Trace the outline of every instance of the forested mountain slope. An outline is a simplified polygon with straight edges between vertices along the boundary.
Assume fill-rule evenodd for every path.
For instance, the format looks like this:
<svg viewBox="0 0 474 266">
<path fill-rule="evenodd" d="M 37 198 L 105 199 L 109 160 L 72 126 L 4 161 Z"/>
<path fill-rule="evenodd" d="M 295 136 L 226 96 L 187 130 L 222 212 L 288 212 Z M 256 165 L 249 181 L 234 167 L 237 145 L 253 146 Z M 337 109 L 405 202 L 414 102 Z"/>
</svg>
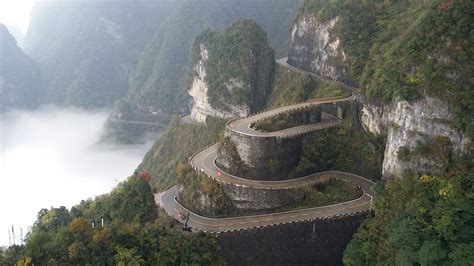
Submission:
<svg viewBox="0 0 474 266">
<path fill-rule="evenodd" d="M 114 190 L 107 194 L 83 201 L 69 210 L 63 206 L 58 208 L 43 209 L 38 212 L 37 219 L 28 234 L 25 245 L 13 245 L 6 250 L 0 249 L 0 265 L 32 265 L 91 265 L 210 265 L 224 265 L 224 259 L 218 255 L 219 248 L 215 237 L 202 234 L 192 234 L 188 232 L 183 232 L 178 224 L 168 217 L 166 213 L 159 211 L 154 201 L 154 196 L 145 178 L 137 174 L 120 183 Z"/>
<path fill-rule="evenodd" d="M 155 0 L 157 1 L 136 1 L 120 0 L 118 1 L 38 1 L 33 8 L 30 25 L 24 43 L 25 51 L 42 65 L 46 83 L 40 99 L 42 103 L 51 103 L 73 105 L 89 108 L 96 107 L 110 106 L 119 98 L 124 96 L 127 92 L 129 74 L 134 65 L 139 54 L 150 39 L 157 27 L 169 16 L 173 14 L 180 1 Z"/>
<path fill-rule="evenodd" d="M 442 175 L 449 167 L 450 162 L 456 157 L 472 154 L 472 138 L 474 115 L 474 94 L 472 77 L 474 53 L 471 43 L 474 37 L 471 29 L 474 19 L 471 13 L 474 4 L 467 1 L 350 1 L 343 0 L 330 1 L 311 0 L 305 2 L 298 14 L 292 32 L 292 39 L 289 54 L 289 63 L 327 77 L 359 85 L 365 96 L 361 117 L 365 129 L 377 135 L 386 135 L 387 141 L 382 171 L 385 177 L 417 173 L 427 173 Z"/>
<path fill-rule="evenodd" d="M 38 93 L 41 89 L 42 83 L 41 72 L 38 64 L 21 50 L 13 36 L 12 36 L 4 24 L 0 24 L 0 107 L 0 111 L 4 111 L 11 108 L 34 108 L 38 103 L 37 101 Z"/>
</svg>

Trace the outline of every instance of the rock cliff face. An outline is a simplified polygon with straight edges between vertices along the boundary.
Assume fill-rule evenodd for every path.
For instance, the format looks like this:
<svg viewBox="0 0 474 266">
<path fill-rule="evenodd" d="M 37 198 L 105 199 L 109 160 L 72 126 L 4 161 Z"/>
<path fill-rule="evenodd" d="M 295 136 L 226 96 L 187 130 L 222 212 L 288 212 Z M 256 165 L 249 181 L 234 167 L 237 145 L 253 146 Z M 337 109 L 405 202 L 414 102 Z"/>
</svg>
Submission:
<svg viewBox="0 0 474 266">
<path fill-rule="evenodd" d="M 394 100 L 391 104 L 380 106 L 365 104 L 362 109 L 361 120 L 366 130 L 378 135 L 382 134 L 387 135 L 386 147 L 382 170 L 382 174 L 385 178 L 393 176 L 402 176 L 407 173 L 426 173 L 436 175 L 442 175 L 447 169 L 449 161 L 452 156 L 472 152 L 472 145 L 470 139 L 451 125 L 454 117 L 447 103 L 437 98 L 426 96 L 420 100 L 412 102 Z"/>
<path fill-rule="evenodd" d="M 423 31 L 411 33 L 410 38 L 401 38 L 398 33 L 392 38 L 400 38 L 391 42 L 384 39 L 374 45 L 375 36 L 385 36 L 384 28 L 376 23 L 376 17 L 369 16 L 364 21 L 365 15 L 352 10 L 346 10 L 330 1 L 313 1 L 314 6 L 307 5 L 293 26 L 288 57 L 288 62 L 295 66 L 332 79 L 340 80 L 346 83 L 359 83 L 364 87 L 366 99 L 359 99 L 362 103 L 362 110 L 360 114 L 360 120 L 367 131 L 387 137 L 382 170 L 383 178 L 422 173 L 441 175 L 447 171 L 450 163 L 453 159 L 466 154 L 472 154 L 472 143 L 464 131 L 457 129 L 454 125 L 459 116 L 455 109 L 464 110 L 464 116 L 469 116 L 469 89 L 465 89 L 468 75 L 460 68 L 451 69 L 462 47 L 450 51 L 448 38 L 441 37 L 431 39 L 429 44 L 439 43 L 448 48 L 441 53 L 437 45 L 429 46 L 426 51 L 420 52 L 423 46 L 413 50 L 403 49 L 387 57 L 388 51 L 416 43 L 417 37 L 427 33 Z M 356 38 L 361 38 L 360 29 L 372 28 L 371 36 L 366 43 Z M 353 70 L 355 57 L 360 58 L 362 54 L 367 54 L 358 71 Z M 434 54 L 443 54 L 443 59 L 435 60 L 430 63 L 419 63 L 421 59 L 432 58 Z M 447 72 L 442 74 L 431 69 L 421 71 L 422 67 L 431 65 Z M 447 91 L 451 89 L 454 93 L 444 99 L 440 91 Z M 400 77 L 390 72 L 398 66 L 404 66 L 399 69 Z M 453 72 L 458 73 L 456 79 L 447 85 L 446 80 L 452 80 Z M 361 20 L 351 20 L 350 13 Z M 384 65 L 385 62 L 396 62 L 395 65 Z M 378 65 L 373 65 L 374 58 L 378 60 Z M 392 42 L 398 43 L 398 47 L 391 46 Z M 377 10 L 371 10 L 372 14 L 379 14 Z M 427 25 L 431 23 L 429 19 L 424 18 Z M 463 35 L 453 35 L 453 40 Z M 428 79 L 433 83 L 421 83 Z M 350 76 L 359 72 L 360 76 Z M 438 13 L 432 18 L 439 18 Z M 438 33 L 429 36 L 440 36 Z M 355 40 L 359 47 L 354 46 Z M 413 28 L 420 27 L 414 24 Z M 440 10 L 433 9 L 435 13 Z M 359 71 L 365 68 L 364 72 Z M 350 35 L 355 32 L 355 36 Z"/>
<path fill-rule="evenodd" d="M 272 79 L 274 68 L 274 51 L 268 44 L 265 32 L 254 21 L 241 19 L 237 21 L 221 32 L 206 30 L 197 37 L 193 49 L 193 70 L 189 92 L 194 99 L 191 114 L 192 119 L 199 122 L 205 122 L 207 116 L 226 119 L 234 117 L 241 117 L 262 108 L 271 89 Z"/>
<path fill-rule="evenodd" d="M 205 64 L 208 59 L 208 50 L 202 43 L 200 46 L 200 59 L 194 67 L 194 75 L 189 94 L 193 99 L 193 106 L 191 112 L 191 118 L 198 122 L 205 122 L 207 116 L 209 116 L 226 119 L 231 118 L 236 116 L 241 117 L 248 115 L 250 111 L 249 105 L 228 105 L 226 106 L 228 110 L 224 110 L 220 108 L 213 108 L 209 102 L 208 95 L 209 86 L 206 80 L 206 71 Z M 243 81 L 234 79 L 233 79 L 228 82 L 227 90 L 232 90 L 232 88 L 243 89 L 244 85 Z"/>
<path fill-rule="evenodd" d="M 332 32 L 340 18 L 336 17 L 326 22 L 321 22 L 311 15 L 305 15 L 300 17 L 293 27 L 291 34 L 291 41 L 288 56 L 288 62 L 292 65 L 318 74 L 336 80 L 348 81 L 348 67 L 346 63 L 346 57 L 339 38 Z"/>
</svg>

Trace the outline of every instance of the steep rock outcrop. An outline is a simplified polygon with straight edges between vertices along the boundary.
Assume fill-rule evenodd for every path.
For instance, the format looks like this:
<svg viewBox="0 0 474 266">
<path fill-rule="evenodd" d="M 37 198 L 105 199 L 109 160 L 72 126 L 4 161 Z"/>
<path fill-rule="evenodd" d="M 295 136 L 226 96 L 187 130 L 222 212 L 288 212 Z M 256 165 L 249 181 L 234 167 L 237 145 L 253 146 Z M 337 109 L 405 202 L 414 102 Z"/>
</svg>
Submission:
<svg viewBox="0 0 474 266">
<path fill-rule="evenodd" d="M 288 63 L 295 66 L 331 79 L 344 81 L 348 80 L 348 66 L 346 60 L 346 56 L 341 44 L 340 38 L 334 34 L 333 30 L 338 22 L 339 18 L 337 17 L 325 22 L 320 21 L 312 15 L 302 15 L 294 25 L 291 34 L 291 41 L 288 56 Z"/>
<path fill-rule="evenodd" d="M 426 96 L 419 100 L 411 102 L 397 100 L 383 106 L 365 104 L 362 110 L 361 120 L 366 130 L 378 135 L 382 134 L 387 135 L 387 141 L 382 171 L 384 178 L 395 176 L 400 177 L 408 173 L 424 173 L 436 175 L 441 175 L 446 171 L 451 157 L 472 152 L 472 144 L 470 139 L 459 130 L 452 126 L 454 115 L 446 102 L 434 97 Z"/>
<path fill-rule="evenodd" d="M 191 119 L 200 122 L 205 122 L 207 116 L 226 119 L 234 117 L 242 117 L 263 107 L 270 92 L 274 70 L 274 51 L 268 44 L 265 32 L 254 22 L 250 20 L 238 20 L 220 33 L 207 30 L 197 37 L 193 50 L 194 64 L 189 93 L 193 98 L 193 106 L 191 112 Z"/>
<path fill-rule="evenodd" d="M 472 71 L 472 50 L 466 40 L 472 35 L 469 30 L 470 17 L 466 10 L 467 4 L 463 2 L 452 2 L 448 8 L 435 2 L 413 2 L 409 4 L 400 2 L 367 4 L 362 1 L 324 1 L 308 0 L 303 5 L 293 28 L 288 63 L 333 79 L 339 79 L 345 82 L 360 84 L 365 99 L 360 99 L 363 103 L 360 119 L 366 130 L 380 136 L 387 136 L 382 171 L 384 177 L 396 176 L 401 177 L 407 174 L 422 173 L 440 175 L 449 169 L 450 164 L 460 156 L 472 154 L 473 110 L 474 105 L 471 75 Z"/>
<path fill-rule="evenodd" d="M 208 97 L 208 85 L 206 82 L 206 71 L 205 64 L 208 59 L 208 50 L 204 45 L 200 45 L 200 55 L 201 59 L 197 62 L 194 68 L 195 75 L 192 82 L 189 94 L 193 99 L 193 106 L 191 112 L 191 118 L 198 122 L 205 122 L 207 116 L 209 116 L 226 119 L 234 117 L 242 117 L 248 115 L 250 111 L 249 106 L 245 105 L 240 106 L 236 105 L 227 105 L 227 110 L 213 108 L 210 103 Z M 243 83 L 239 80 L 233 80 L 236 85 L 232 87 L 230 84 L 225 88 L 230 91 L 234 88 L 239 89 L 243 89 Z"/>
</svg>

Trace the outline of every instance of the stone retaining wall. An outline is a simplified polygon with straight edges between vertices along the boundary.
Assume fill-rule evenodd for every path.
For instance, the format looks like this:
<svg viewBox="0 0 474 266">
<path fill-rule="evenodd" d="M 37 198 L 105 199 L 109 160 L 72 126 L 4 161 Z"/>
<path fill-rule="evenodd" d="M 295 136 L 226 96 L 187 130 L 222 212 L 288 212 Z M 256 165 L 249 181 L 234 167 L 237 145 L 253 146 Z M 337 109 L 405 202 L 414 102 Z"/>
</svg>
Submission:
<svg viewBox="0 0 474 266">
<path fill-rule="evenodd" d="M 313 220 L 253 229 L 229 232 L 219 234 L 218 238 L 221 248 L 221 254 L 226 258 L 228 265 L 342 265 L 342 256 L 345 248 L 356 230 L 367 214 L 365 213 L 356 213 L 351 215 L 347 216 Z"/>
<path fill-rule="evenodd" d="M 287 207 L 296 203 L 301 202 L 304 200 L 307 193 L 300 188 L 276 189 L 261 189 L 246 187 L 241 187 L 230 184 L 226 184 L 222 186 L 224 191 L 231 200 L 235 209 L 253 210 L 272 209 L 282 207 Z M 329 180 L 329 177 L 323 177 L 316 183 L 322 183 Z M 314 189 L 318 189 L 315 186 Z"/>
</svg>

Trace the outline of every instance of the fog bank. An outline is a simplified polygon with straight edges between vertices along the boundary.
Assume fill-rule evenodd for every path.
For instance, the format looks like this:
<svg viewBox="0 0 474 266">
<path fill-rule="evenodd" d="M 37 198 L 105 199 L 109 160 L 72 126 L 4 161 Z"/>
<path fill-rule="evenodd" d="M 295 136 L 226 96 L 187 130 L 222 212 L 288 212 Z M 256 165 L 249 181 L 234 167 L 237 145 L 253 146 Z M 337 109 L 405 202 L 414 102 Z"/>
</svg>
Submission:
<svg viewBox="0 0 474 266">
<path fill-rule="evenodd" d="M 48 106 L 35 111 L 13 111 L 2 115 L 0 122 L 0 205 L 0 246 L 8 244 L 8 228 L 15 224 L 15 231 L 18 237 L 20 226 L 26 233 L 26 228 L 34 223 L 38 211 L 42 208 L 65 206 L 69 208 L 82 200 L 108 192 L 118 183 L 131 174 L 139 163 L 151 144 L 137 145 L 121 145 L 97 144 L 102 132 L 102 126 L 108 114 L 107 110 L 95 111 L 87 111 L 69 108 L 64 109 Z"/>
</svg>

